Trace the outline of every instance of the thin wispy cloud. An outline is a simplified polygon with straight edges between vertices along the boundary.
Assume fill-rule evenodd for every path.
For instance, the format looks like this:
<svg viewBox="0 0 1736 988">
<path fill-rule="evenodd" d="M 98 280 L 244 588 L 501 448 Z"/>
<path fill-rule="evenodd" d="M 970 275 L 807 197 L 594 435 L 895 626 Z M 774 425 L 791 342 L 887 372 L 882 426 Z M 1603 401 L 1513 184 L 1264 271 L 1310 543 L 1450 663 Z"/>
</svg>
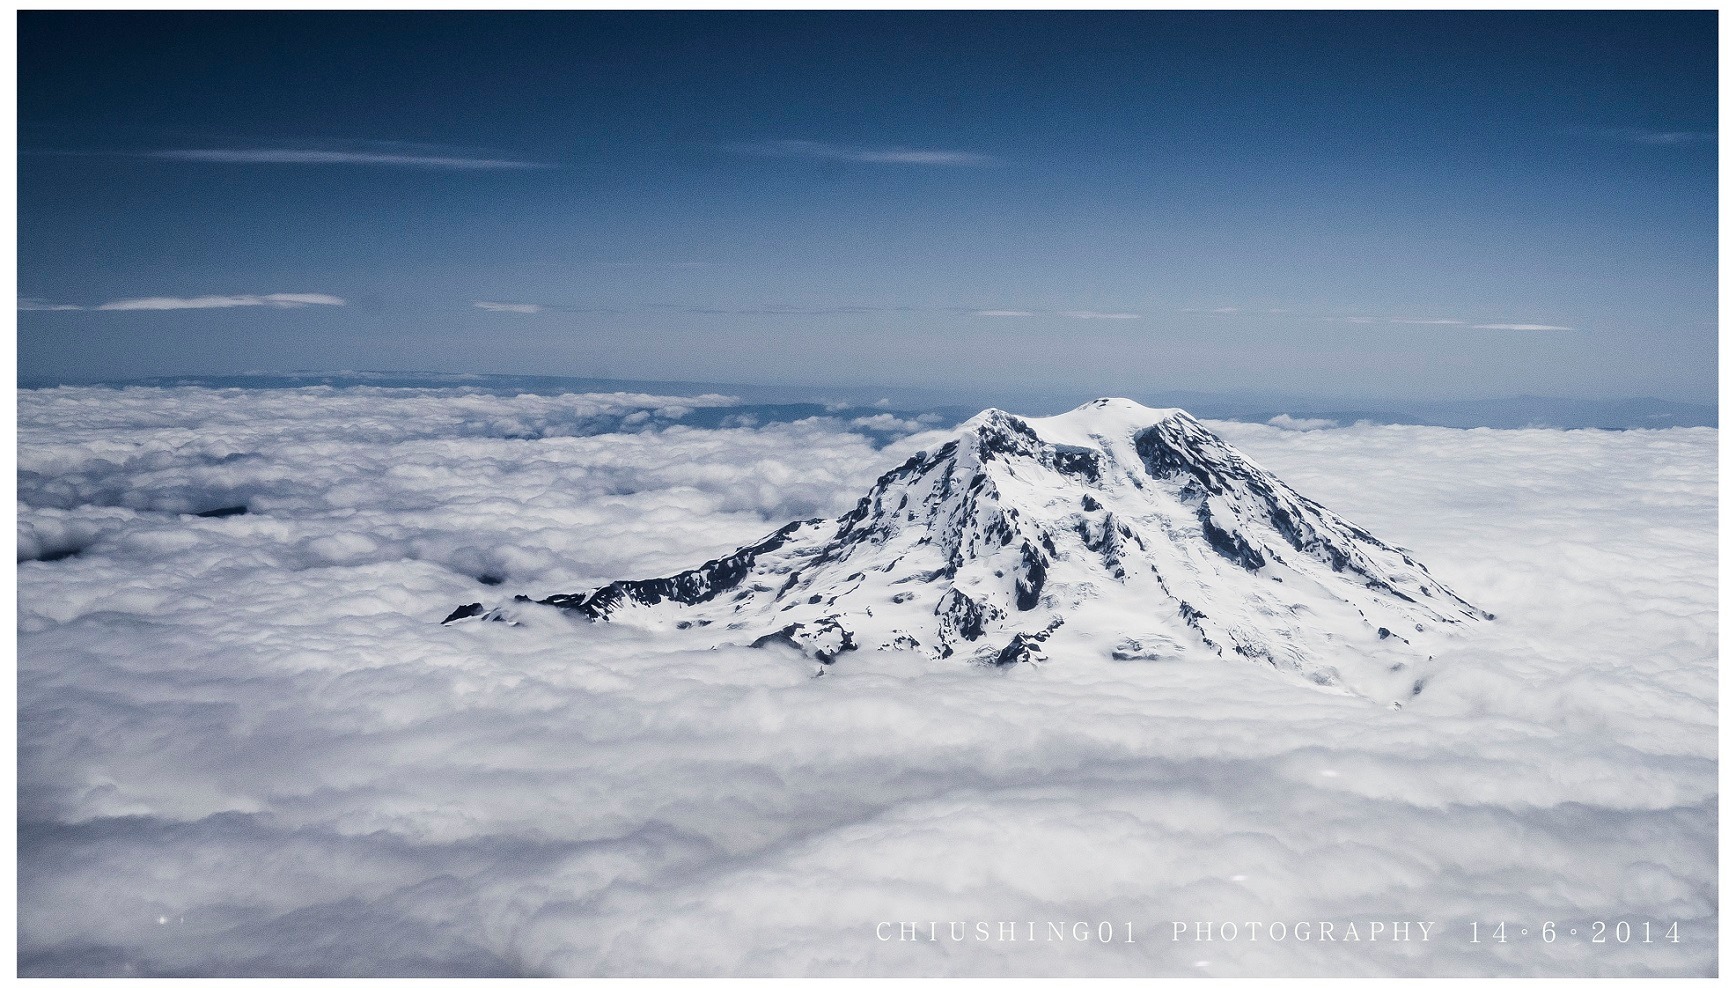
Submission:
<svg viewBox="0 0 1736 988">
<path fill-rule="evenodd" d="M 1657 146 L 1678 146 L 1699 144 L 1716 140 L 1716 133 L 1709 131 L 1681 130 L 1670 130 L 1635 127 L 1610 127 L 1593 129 L 1592 133 L 1603 138 L 1637 144 Z"/>
<path fill-rule="evenodd" d="M 1472 323 L 1465 320 L 1445 318 L 1371 317 L 1345 317 L 1342 321 L 1354 324 L 1365 325 L 1383 322 L 1394 325 L 1454 327 L 1464 327 L 1472 329 L 1512 331 L 1574 331 L 1574 327 L 1545 324 L 1506 322 Z"/>
<path fill-rule="evenodd" d="M 1294 318 L 1362 326 L 1387 325 L 1426 327 L 1461 327 L 1471 329 L 1511 331 L 1545 331 L 1568 332 L 1576 331 L 1575 327 L 1535 323 L 1507 322 L 1489 322 L 1477 323 L 1465 319 L 1438 317 L 1352 315 L 1314 315 L 1296 314 Z M 1223 306 L 1216 308 L 1186 308 L 1179 310 L 1184 313 L 1228 316 L 1235 315 L 1290 315 L 1289 310 L 1278 308 L 1250 310 L 1235 306 Z"/>
<path fill-rule="evenodd" d="M 898 147 L 867 147 L 842 145 L 806 140 L 780 140 L 759 143 L 735 145 L 737 153 L 769 157 L 792 157 L 857 163 L 954 167 L 978 167 L 999 164 L 1001 159 L 980 153 L 954 150 Z"/>
<path fill-rule="evenodd" d="M 104 303 L 95 308 L 99 311 L 156 311 L 245 307 L 300 308 L 311 306 L 344 306 L 347 300 L 332 295 L 316 293 L 275 293 L 262 295 L 212 295 L 192 297 L 151 297 L 122 299 Z"/>
<path fill-rule="evenodd" d="M 1471 328 L 1477 329 L 1515 331 L 1575 331 L 1575 327 L 1542 324 L 1520 323 L 1484 323 L 1482 324 L 1474 324 Z"/>
<path fill-rule="evenodd" d="M 104 312 L 159 311 L 253 307 L 292 309 L 313 306 L 343 306 L 347 304 L 345 299 L 325 293 L 272 293 L 256 295 L 212 295 L 188 297 L 173 297 L 159 296 L 120 299 L 89 306 L 77 304 L 53 302 L 35 298 L 19 298 L 17 305 L 18 311 L 100 311 Z"/>
<path fill-rule="evenodd" d="M 474 301 L 473 306 L 478 309 L 491 312 L 529 314 L 536 314 L 544 311 L 545 307 L 539 304 L 489 301 Z"/>
<path fill-rule="evenodd" d="M 1126 320 L 1143 318 L 1141 313 L 1086 310 L 1056 310 L 1003 308 L 977 309 L 968 307 L 859 305 L 817 306 L 780 304 L 734 307 L 656 303 L 640 303 L 623 306 L 591 306 L 542 301 L 475 300 L 468 303 L 473 308 L 490 312 L 523 314 L 554 313 L 599 315 L 619 315 L 635 312 L 672 313 L 682 315 L 711 316 L 823 317 L 899 315 L 962 315 L 985 318 L 1024 318 L 1042 316 L 1087 320 Z"/>
<path fill-rule="evenodd" d="M 218 141 L 217 146 L 98 150 L 76 150 L 45 148 L 22 148 L 20 154 L 74 157 L 119 157 L 200 164 L 249 165 L 350 166 L 448 171 L 517 171 L 551 169 L 555 164 L 512 157 L 490 150 L 398 141 L 254 141 L 241 138 Z"/>
<path fill-rule="evenodd" d="M 143 156 L 157 159 L 214 164 L 325 165 L 343 165 L 441 170 L 526 170 L 552 168 L 550 164 L 512 159 L 431 154 L 325 150 L 275 147 L 172 149 L 148 152 Z"/>
<path fill-rule="evenodd" d="M 1458 326 L 1466 324 L 1464 320 L 1445 318 L 1378 317 L 1372 316 L 1349 316 L 1342 317 L 1342 321 L 1357 325 L 1370 325 L 1383 323 L 1397 325 L 1430 326 Z"/>
</svg>

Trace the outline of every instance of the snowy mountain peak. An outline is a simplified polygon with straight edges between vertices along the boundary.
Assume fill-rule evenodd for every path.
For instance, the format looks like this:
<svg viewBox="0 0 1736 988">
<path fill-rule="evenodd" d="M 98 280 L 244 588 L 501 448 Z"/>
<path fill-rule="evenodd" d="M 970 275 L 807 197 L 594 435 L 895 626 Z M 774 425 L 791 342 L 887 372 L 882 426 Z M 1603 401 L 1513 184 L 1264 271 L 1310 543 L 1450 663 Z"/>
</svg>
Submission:
<svg viewBox="0 0 1736 988">
<path fill-rule="evenodd" d="M 590 619 L 703 629 L 750 645 L 788 644 L 827 664 L 844 652 L 911 648 L 935 658 L 1001 665 L 1076 656 L 1109 660 L 1162 660 L 1206 656 L 1246 660 L 1322 685 L 1395 701 L 1424 688 L 1432 644 L 1465 623 L 1492 617 L 1456 595 L 1409 555 L 1291 489 L 1179 409 L 1153 409 L 1124 398 L 1101 398 L 1059 415 L 1031 419 L 991 408 L 963 423 L 949 437 L 883 474 L 853 509 L 838 519 L 795 522 L 727 556 L 667 578 L 621 581 L 590 591 L 494 608 L 468 604 L 447 618 L 510 620 L 514 607 L 534 603 L 567 609 Z"/>
</svg>

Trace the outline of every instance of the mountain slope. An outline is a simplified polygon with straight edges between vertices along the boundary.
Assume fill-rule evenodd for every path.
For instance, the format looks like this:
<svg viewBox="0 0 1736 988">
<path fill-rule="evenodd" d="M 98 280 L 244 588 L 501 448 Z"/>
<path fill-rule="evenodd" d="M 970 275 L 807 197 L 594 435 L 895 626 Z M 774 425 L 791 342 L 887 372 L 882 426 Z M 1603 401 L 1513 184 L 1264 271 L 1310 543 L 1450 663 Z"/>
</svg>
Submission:
<svg viewBox="0 0 1736 988">
<path fill-rule="evenodd" d="M 1163 660 L 1205 655 L 1251 661 L 1317 684 L 1385 700 L 1399 700 L 1422 689 L 1432 644 L 1466 623 L 1493 617 L 1457 596 L 1410 556 L 1289 488 L 1179 410 L 1154 410 L 1124 399 L 1100 399 L 1060 416 L 1024 419 L 992 408 L 960 425 L 951 439 L 891 470 L 841 519 L 792 522 L 751 546 L 672 577 L 614 582 L 598 589 L 488 609 L 478 603 L 459 608 L 447 620 L 511 620 L 514 607 L 537 604 L 561 608 L 593 620 L 713 630 L 741 643 L 795 645 L 825 664 L 851 650 L 914 649 L 934 657 L 1002 665 L 1078 653 L 1113 660 Z"/>
</svg>

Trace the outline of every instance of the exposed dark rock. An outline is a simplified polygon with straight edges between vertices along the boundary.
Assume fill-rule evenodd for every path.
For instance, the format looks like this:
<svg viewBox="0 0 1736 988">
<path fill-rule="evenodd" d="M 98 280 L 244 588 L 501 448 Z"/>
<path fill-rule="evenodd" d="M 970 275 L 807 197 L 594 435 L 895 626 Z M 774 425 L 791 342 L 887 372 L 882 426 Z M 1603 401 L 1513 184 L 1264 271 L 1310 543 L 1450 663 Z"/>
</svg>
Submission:
<svg viewBox="0 0 1736 988">
<path fill-rule="evenodd" d="M 1030 455 L 1042 445 L 1035 431 L 1020 418 L 1001 412 L 995 412 L 978 428 L 977 435 L 979 455 L 985 462 L 999 455 Z"/>
<path fill-rule="evenodd" d="M 1065 621 L 1058 617 L 1043 629 L 1035 632 L 1018 632 L 988 663 L 997 666 L 1003 666 L 1022 661 L 1029 662 L 1038 662 L 1047 661 L 1041 646 Z"/>
<path fill-rule="evenodd" d="M 1016 582 L 1016 607 L 1022 611 L 1031 610 L 1039 603 L 1046 578 L 1046 568 L 1042 557 L 1028 541 L 1021 548 L 1021 570 Z"/>
<path fill-rule="evenodd" d="M 1100 480 L 1102 471 L 1101 458 L 1096 452 L 1079 447 L 1058 445 L 1053 447 L 1052 459 L 1053 467 L 1061 473 L 1083 477 L 1094 483 Z"/>
<path fill-rule="evenodd" d="M 1216 525 L 1208 506 L 1203 503 L 1197 513 L 1207 540 L 1211 547 L 1221 555 L 1250 571 L 1257 571 L 1267 564 L 1262 553 L 1248 544 L 1241 534 L 1227 531 Z"/>
<path fill-rule="evenodd" d="M 774 643 L 785 643 L 802 650 L 807 656 L 824 664 L 832 664 L 838 655 L 858 648 L 853 633 L 841 625 L 837 618 L 829 616 L 811 624 L 796 622 L 753 640 L 751 647 L 761 648 Z"/>
<path fill-rule="evenodd" d="M 245 504 L 218 508 L 197 512 L 195 516 L 201 518 L 221 518 L 244 515 L 248 514 L 248 508 Z"/>
<path fill-rule="evenodd" d="M 1147 642 L 1130 638 L 1121 640 L 1111 651 L 1111 658 L 1116 661 L 1154 661 L 1178 657 L 1172 647 L 1170 651 L 1161 651 L 1148 646 Z"/>
<path fill-rule="evenodd" d="M 942 619 L 943 629 L 949 630 L 966 641 L 973 641 L 982 636 L 987 621 L 999 616 L 999 610 L 991 605 L 986 605 L 954 588 L 949 588 L 936 607 L 936 615 Z"/>
<path fill-rule="evenodd" d="M 485 610 L 484 605 L 479 602 L 475 602 L 457 607 L 440 623 L 445 624 L 468 618 L 481 616 Z"/>
<path fill-rule="evenodd" d="M 1178 600 L 1177 602 L 1179 611 L 1186 623 L 1198 633 L 1206 645 L 1221 652 L 1221 647 L 1206 634 L 1201 622 L 1207 615 L 1187 602 Z"/>
<path fill-rule="evenodd" d="M 1237 641 L 1233 646 L 1233 651 L 1245 657 L 1266 661 L 1269 665 L 1277 665 L 1275 660 L 1266 646 L 1258 642 L 1247 642 Z"/>
<path fill-rule="evenodd" d="M 1048 636 L 1044 635 L 1020 632 L 993 658 L 992 665 L 1003 666 L 1022 661 L 1031 662 L 1046 661 L 1041 648 L 1041 642 Z"/>
<path fill-rule="evenodd" d="M 1172 479 L 1184 473 L 1189 474 L 1211 493 L 1221 493 L 1224 489 L 1219 478 L 1200 464 L 1195 456 L 1188 456 L 1170 442 L 1162 424 L 1142 430 L 1134 435 L 1135 448 L 1150 475 L 1158 479 Z"/>
<path fill-rule="evenodd" d="M 577 611 L 593 620 L 630 603 L 653 605 L 667 600 L 683 604 L 694 604 L 714 599 L 740 585 L 750 571 L 758 556 L 782 547 L 805 522 L 791 522 L 761 541 L 729 555 L 672 577 L 638 581 L 627 580 L 617 581 L 588 594 L 555 594 L 538 603 Z"/>
</svg>

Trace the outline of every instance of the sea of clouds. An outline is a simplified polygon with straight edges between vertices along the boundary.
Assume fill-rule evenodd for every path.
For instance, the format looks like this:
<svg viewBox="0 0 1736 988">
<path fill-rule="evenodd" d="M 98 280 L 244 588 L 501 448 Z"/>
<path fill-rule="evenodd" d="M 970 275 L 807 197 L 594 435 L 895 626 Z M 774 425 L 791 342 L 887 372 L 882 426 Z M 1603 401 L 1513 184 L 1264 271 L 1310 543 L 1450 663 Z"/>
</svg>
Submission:
<svg viewBox="0 0 1736 988">
<path fill-rule="evenodd" d="M 1429 689 L 1400 711 L 1305 687 L 1246 662 L 1049 663 L 997 671 L 888 653 L 846 655 L 821 678 L 790 651 L 734 647 L 539 614 L 524 626 L 438 624 L 455 605 L 671 573 L 758 538 L 784 521 L 846 511 L 877 474 L 935 440 L 908 416 L 692 429 L 682 417 L 732 399 L 619 394 L 508 397 L 458 389 L 318 388 L 248 391 L 185 387 L 24 390 L 19 396 L 19 963 L 27 975 L 640 975 L 663 974 L 1530 975 L 1716 973 L 1716 431 L 1509 431 L 1387 426 L 1306 429 L 1210 422 L 1221 435 L 1309 496 L 1417 555 L 1438 577 L 1500 618 L 1436 659 Z M 1436 923 L 1429 943 L 1174 942 L 1172 923 L 1404 921 Z M 1134 943 L 1046 942 L 1047 923 L 1108 922 L 1133 925 Z M 975 923 L 1018 922 L 1021 942 L 976 941 Z M 1615 922 L 1652 923 L 1653 944 L 1615 943 Z M 902 922 L 920 923 L 921 942 L 880 939 Z"/>
</svg>

